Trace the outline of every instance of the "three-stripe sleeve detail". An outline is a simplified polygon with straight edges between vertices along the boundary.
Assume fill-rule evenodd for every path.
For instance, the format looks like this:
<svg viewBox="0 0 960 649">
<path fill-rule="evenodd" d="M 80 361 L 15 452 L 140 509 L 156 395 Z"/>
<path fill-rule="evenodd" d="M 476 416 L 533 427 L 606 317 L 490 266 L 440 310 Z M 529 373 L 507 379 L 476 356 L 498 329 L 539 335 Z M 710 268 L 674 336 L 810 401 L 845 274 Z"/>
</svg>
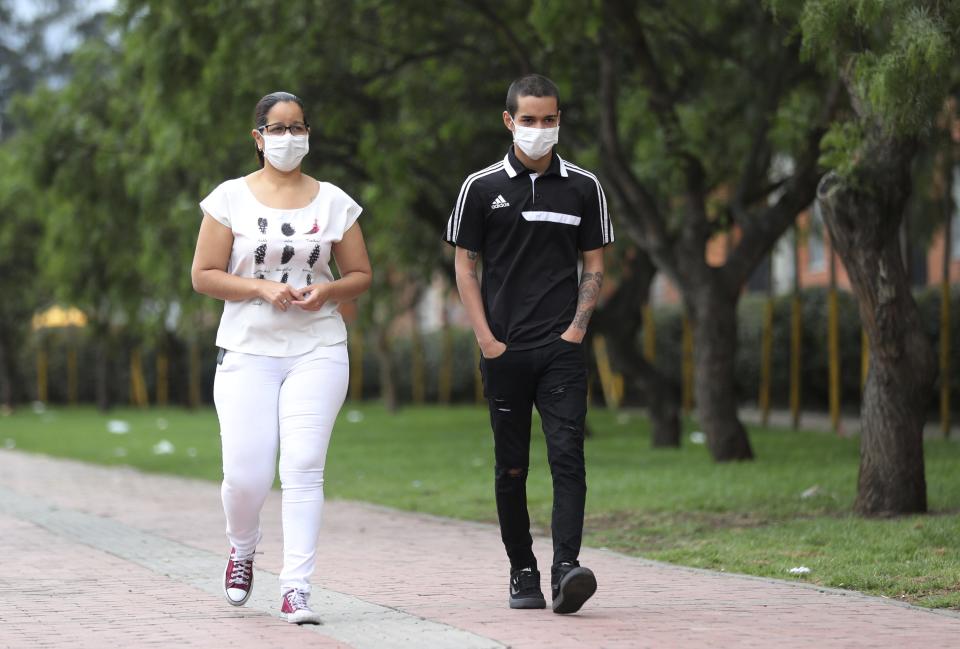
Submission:
<svg viewBox="0 0 960 649">
<path fill-rule="evenodd" d="M 452 243 L 456 244 L 462 218 L 464 208 L 470 188 L 474 181 L 484 176 L 503 170 L 503 160 L 498 162 L 484 169 L 474 173 L 467 177 L 463 184 L 453 211 L 448 221 L 447 228 L 447 240 Z"/>
<path fill-rule="evenodd" d="M 605 245 L 614 242 L 614 235 L 611 221 L 609 217 L 605 195 L 601 185 L 596 175 L 565 160 L 566 167 L 570 170 L 590 178 L 595 182 L 598 194 L 598 200 L 602 234 L 602 243 Z"/>
</svg>

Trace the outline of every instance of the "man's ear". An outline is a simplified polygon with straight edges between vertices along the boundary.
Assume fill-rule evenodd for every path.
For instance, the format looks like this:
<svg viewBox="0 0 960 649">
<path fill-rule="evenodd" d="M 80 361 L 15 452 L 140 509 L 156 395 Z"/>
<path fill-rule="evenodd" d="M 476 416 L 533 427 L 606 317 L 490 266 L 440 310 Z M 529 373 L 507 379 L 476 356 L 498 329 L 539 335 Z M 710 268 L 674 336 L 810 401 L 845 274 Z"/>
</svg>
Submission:
<svg viewBox="0 0 960 649">
<path fill-rule="evenodd" d="M 508 111 L 504 110 L 502 115 L 504 124 L 507 129 L 512 132 L 513 121 Z"/>
</svg>

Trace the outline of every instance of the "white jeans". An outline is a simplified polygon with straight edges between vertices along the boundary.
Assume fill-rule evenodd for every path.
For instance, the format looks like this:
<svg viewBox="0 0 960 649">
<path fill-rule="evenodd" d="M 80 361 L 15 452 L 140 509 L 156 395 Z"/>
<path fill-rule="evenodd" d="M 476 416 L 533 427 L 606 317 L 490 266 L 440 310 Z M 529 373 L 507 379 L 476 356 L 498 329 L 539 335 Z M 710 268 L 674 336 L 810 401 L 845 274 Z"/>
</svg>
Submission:
<svg viewBox="0 0 960 649">
<path fill-rule="evenodd" d="M 217 369 L 214 384 L 214 399 L 220 423 L 224 477 L 221 491 L 226 520 L 226 533 L 239 558 L 252 556 L 261 536 L 260 511 L 274 481 L 278 446 L 280 451 L 279 468 L 282 492 L 283 566 L 280 576 L 281 592 L 294 587 L 310 592 L 309 580 L 314 570 L 324 497 L 324 464 L 334 421 L 346 397 L 349 371 L 346 344 L 320 347 L 303 355 L 288 357 L 270 357 L 227 351 Z"/>
</svg>

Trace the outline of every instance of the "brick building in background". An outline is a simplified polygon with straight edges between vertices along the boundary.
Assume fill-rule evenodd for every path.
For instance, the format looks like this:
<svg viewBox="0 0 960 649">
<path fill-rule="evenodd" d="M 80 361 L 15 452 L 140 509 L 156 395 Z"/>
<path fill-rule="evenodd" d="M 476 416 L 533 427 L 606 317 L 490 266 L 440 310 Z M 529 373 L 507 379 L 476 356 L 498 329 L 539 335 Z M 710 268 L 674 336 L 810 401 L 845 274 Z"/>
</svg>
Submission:
<svg viewBox="0 0 960 649">
<path fill-rule="evenodd" d="M 951 242 L 945 242 L 944 227 L 938 227 L 926 247 L 904 240 L 903 250 L 913 286 L 919 287 L 940 285 L 944 255 L 950 253 L 950 284 L 960 284 L 960 166 L 954 169 L 953 188 L 953 203 L 955 207 L 951 225 Z M 832 252 L 828 235 L 818 208 L 815 206 L 798 216 L 800 242 L 796 247 L 799 260 L 800 284 L 801 288 L 829 286 L 829 256 Z M 795 268 L 794 252 L 796 229 L 790 229 L 780 240 L 773 250 L 772 264 L 766 263 L 760 265 L 745 287 L 746 292 L 764 292 L 768 290 L 771 269 L 773 277 L 773 288 L 776 295 L 793 291 Z M 717 234 L 709 243 L 706 255 L 709 264 L 716 266 L 722 265 L 729 251 L 739 238 L 739 232 L 735 227 L 732 232 Z M 680 295 L 673 283 L 661 273 L 656 276 L 651 294 L 654 306 L 680 304 Z M 839 256 L 836 260 L 837 284 L 841 290 L 850 290 L 850 282 Z"/>
</svg>

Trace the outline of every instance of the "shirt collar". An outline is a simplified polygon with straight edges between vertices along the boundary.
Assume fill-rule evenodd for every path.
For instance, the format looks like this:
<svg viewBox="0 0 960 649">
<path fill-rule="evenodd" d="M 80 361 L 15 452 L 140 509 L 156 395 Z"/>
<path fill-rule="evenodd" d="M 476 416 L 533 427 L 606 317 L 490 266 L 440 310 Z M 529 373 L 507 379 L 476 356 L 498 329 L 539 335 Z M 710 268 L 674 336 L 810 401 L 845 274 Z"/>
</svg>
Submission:
<svg viewBox="0 0 960 649">
<path fill-rule="evenodd" d="M 532 171 L 528 169 L 520 162 L 515 153 L 514 146 L 511 144 L 503 161 L 503 168 L 511 179 L 520 174 L 528 174 Z M 547 170 L 541 175 L 558 175 L 565 178 L 568 177 L 568 170 L 565 162 L 554 149 L 551 163 Z"/>
</svg>

